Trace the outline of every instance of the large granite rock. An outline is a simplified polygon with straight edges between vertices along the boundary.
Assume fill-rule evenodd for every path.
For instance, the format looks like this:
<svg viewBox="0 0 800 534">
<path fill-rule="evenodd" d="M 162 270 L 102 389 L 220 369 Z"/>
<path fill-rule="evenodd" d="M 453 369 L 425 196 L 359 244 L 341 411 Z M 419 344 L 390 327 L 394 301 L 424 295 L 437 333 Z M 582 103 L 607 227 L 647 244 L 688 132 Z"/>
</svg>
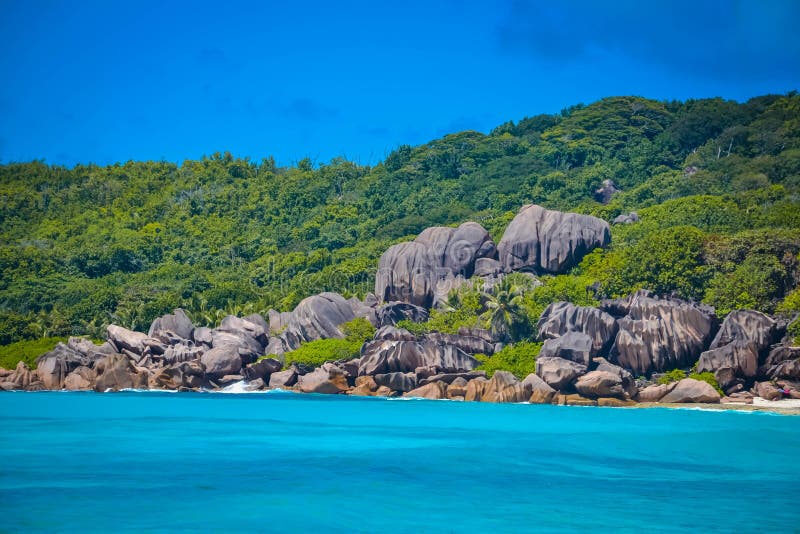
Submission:
<svg viewBox="0 0 800 534">
<path fill-rule="evenodd" d="M 36 360 L 37 369 L 36 373 L 46 389 L 58 390 L 62 389 L 66 376 L 80 366 L 91 366 L 98 358 L 93 359 L 81 352 L 72 348 L 78 343 L 73 343 L 73 347 L 67 344 L 59 343 L 54 349 L 40 356 Z"/>
<path fill-rule="evenodd" d="M 616 374 L 609 372 L 596 370 L 579 377 L 575 383 L 575 388 L 582 396 L 590 398 L 609 397 L 615 397 L 625 399 L 627 395 L 622 383 L 622 379 Z"/>
<path fill-rule="evenodd" d="M 429 312 L 423 307 L 403 302 L 395 301 L 397 302 L 390 302 L 375 309 L 375 325 L 377 329 L 386 326 L 393 326 L 402 320 L 408 320 L 414 322 L 426 322 L 429 318 Z"/>
<path fill-rule="evenodd" d="M 157 354 L 161 354 L 166 350 L 166 346 L 162 342 L 143 333 L 132 331 L 113 324 L 107 327 L 107 334 L 108 340 L 115 348 L 119 352 L 126 350 L 139 355 L 143 354 L 147 348 Z"/>
<path fill-rule="evenodd" d="M 382 327 L 377 330 L 374 336 L 375 340 L 409 341 L 416 341 L 416 336 L 407 330 L 402 328 L 398 328 L 395 326 L 388 325 Z"/>
<path fill-rule="evenodd" d="M 641 402 L 658 402 L 666 395 L 670 392 L 678 385 L 677 381 L 669 384 L 654 384 L 646 387 L 639 391 L 635 399 Z"/>
<path fill-rule="evenodd" d="M 618 320 L 619 330 L 610 353 L 610 360 L 638 375 L 643 375 L 679 368 L 691 367 L 706 347 L 714 331 L 715 324 L 714 317 L 695 306 L 684 301 L 669 299 L 659 299 L 644 295 L 638 294 L 626 304 L 628 311 L 628 316 Z"/>
<path fill-rule="evenodd" d="M 421 398 L 434 400 L 445 399 L 447 395 L 447 385 L 441 382 L 432 382 L 403 394 L 403 397 Z"/>
<path fill-rule="evenodd" d="M 595 370 L 607 372 L 614 374 L 620 378 L 621 384 L 627 398 L 634 398 L 637 394 L 638 390 L 635 379 L 629 371 L 617 365 L 611 363 L 602 357 L 598 357 L 593 360 L 596 366 Z"/>
<path fill-rule="evenodd" d="M 96 378 L 96 374 L 95 370 L 85 366 L 81 366 L 74 369 L 64 380 L 62 388 L 71 391 L 84 391 L 93 389 Z"/>
<path fill-rule="evenodd" d="M 193 345 L 191 341 L 187 341 L 186 343 L 180 343 L 167 348 L 161 358 L 165 364 L 170 365 L 183 362 L 195 360 L 199 359 L 207 349 L 204 345 Z"/>
<path fill-rule="evenodd" d="M 458 334 L 459 335 L 455 335 L 435 332 L 424 335 L 426 340 L 441 345 L 451 345 L 459 349 L 468 354 L 481 354 L 490 355 L 494 353 L 494 344 L 489 342 L 482 338 Z"/>
<path fill-rule="evenodd" d="M 379 386 L 385 386 L 394 391 L 405 392 L 412 391 L 418 387 L 418 381 L 416 373 L 408 373 L 395 372 L 391 373 L 374 375 L 374 382 Z"/>
<path fill-rule="evenodd" d="M 204 380 L 205 370 L 201 362 L 193 361 L 191 362 L 180 362 L 163 369 L 157 374 L 154 379 L 156 387 L 164 389 L 173 390 L 184 388 L 189 388 L 193 389 L 202 387 Z"/>
<path fill-rule="evenodd" d="M 349 387 L 344 371 L 331 363 L 327 363 L 312 372 L 299 376 L 297 380 L 297 388 L 306 393 L 335 394 L 341 393 L 347 391 Z"/>
<path fill-rule="evenodd" d="M 561 336 L 553 339 L 545 339 L 538 356 L 541 357 L 556 357 L 566 359 L 587 366 L 591 363 L 592 357 L 592 338 L 581 332 L 568 332 Z"/>
<path fill-rule="evenodd" d="M 281 334 L 288 325 L 292 315 L 292 312 L 281 312 L 271 309 L 268 312 L 268 328 L 270 335 Z"/>
<path fill-rule="evenodd" d="M 480 400 L 481 402 L 504 403 L 509 403 L 528 402 L 531 396 L 532 390 L 530 382 L 520 382 L 512 373 L 505 371 L 496 371 L 492 377 L 485 385 Z"/>
<path fill-rule="evenodd" d="M 479 361 L 452 345 L 441 345 L 427 340 L 419 342 L 405 341 L 377 340 L 363 345 L 358 375 L 372 375 L 396 372 L 406 373 L 415 372 L 418 367 L 435 367 L 444 372 L 450 372 L 469 371 L 480 365 Z"/>
<path fill-rule="evenodd" d="M 549 385 L 556 390 L 562 390 L 569 387 L 576 379 L 587 371 L 587 367 L 583 365 L 558 357 L 538 357 L 536 361 L 536 374 L 541 378 Z"/>
<path fill-rule="evenodd" d="M 97 374 L 94 386 L 95 391 L 101 392 L 108 391 L 118 391 L 124 389 L 137 389 L 146 388 L 148 381 L 148 375 L 136 369 L 128 357 L 121 354 L 112 354 L 97 362 L 94 369 Z"/>
<path fill-rule="evenodd" d="M 800 378 L 800 347 L 781 345 L 771 350 L 764 364 L 759 370 L 759 374 L 771 379 L 786 378 Z"/>
<path fill-rule="evenodd" d="M 212 348 L 203 354 L 200 360 L 205 369 L 207 375 L 213 378 L 220 378 L 226 375 L 230 375 L 237 374 L 242 368 L 242 359 L 236 346 L 229 344 L 225 344 L 220 346 Z"/>
<path fill-rule="evenodd" d="M 425 245 L 415 242 L 404 242 L 392 246 L 381 256 L 376 274 L 375 293 L 381 301 L 387 302 L 396 301 L 406 302 L 426 308 L 430 308 L 433 302 L 436 279 L 435 269 Z"/>
<path fill-rule="evenodd" d="M 270 375 L 281 370 L 282 364 L 279 360 L 272 358 L 265 358 L 248 365 L 243 369 L 242 373 L 246 380 L 254 380 L 261 379 L 268 383 Z"/>
<path fill-rule="evenodd" d="M 719 403 L 721 397 L 717 391 L 710 385 L 706 382 L 690 378 L 686 378 L 679 381 L 671 391 L 661 398 L 659 402 L 666 403 Z"/>
<path fill-rule="evenodd" d="M 578 306 L 568 302 L 554 302 L 549 305 L 542 314 L 537 324 L 537 329 L 542 340 L 553 339 L 563 336 L 569 332 L 579 332 L 589 336 L 591 340 L 592 357 L 606 352 L 610 347 L 617 333 L 618 327 L 616 319 L 611 315 L 597 308 Z"/>
<path fill-rule="evenodd" d="M 749 310 L 735 310 L 727 315 L 709 348 L 711 350 L 719 348 L 736 341 L 743 342 L 753 342 L 758 353 L 764 356 L 771 345 L 777 341 L 777 323 L 770 317 L 760 312 Z"/>
<path fill-rule="evenodd" d="M 260 342 L 245 332 L 215 329 L 211 331 L 212 342 L 211 345 L 212 349 L 224 349 L 229 351 L 238 353 L 241 359 L 244 364 L 251 363 L 257 360 L 264 352 L 264 348 Z M 201 360 L 205 355 L 207 350 L 201 357 Z"/>
<path fill-rule="evenodd" d="M 698 362 L 697 368 L 698 372 L 711 372 L 715 374 L 721 387 L 725 390 L 736 377 L 747 379 L 755 377 L 758 369 L 759 351 L 756 342 L 740 339 L 712 349 L 702 353 Z"/>
<path fill-rule="evenodd" d="M 268 344 L 269 334 L 269 328 L 261 315 L 255 314 L 245 318 L 241 318 L 231 315 L 226 316 L 221 322 L 218 331 L 233 333 L 243 337 L 249 337 L 254 339 L 262 349 Z"/>
<path fill-rule="evenodd" d="M 169 333 L 175 334 L 177 337 L 188 340 L 192 339 L 192 335 L 194 328 L 191 320 L 183 309 L 177 308 L 172 313 L 157 318 L 152 322 L 148 332 L 148 337 L 157 337 Z"/>
<path fill-rule="evenodd" d="M 584 255 L 596 248 L 608 245 L 611 239 L 609 225 L 603 220 L 590 216 L 549 210 L 536 205 L 527 205 L 522 208 L 507 228 L 498 246 L 499 259 L 505 271 L 526 270 L 542 273 L 563 273 L 580 262 Z"/>
<path fill-rule="evenodd" d="M 488 233 L 480 224 L 473 222 L 462 223 L 458 228 L 444 227 L 433 227 L 423 230 L 414 241 L 424 246 L 434 268 L 437 273 L 448 272 L 453 275 L 461 275 L 468 279 L 473 275 L 475 261 L 479 258 L 492 258 L 496 256 L 496 250 L 495 245 Z"/>
<path fill-rule="evenodd" d="M 605 205 L 609 203 L 614 194 L 615 194 L 621 190 L 616 187 L 616 185 L 613 180 L 607 179 L 602 181 L 601 187 L 594 191 L 594 196 L 595 200 Z"/>
<path fill-rule="evenodd" d="M 70 337 L 67 343 L 67 347 L 81 354 L 85 357 L 84 362 L 87 365 L 93 365 L 93 363 L 111 354 L 116 352 L 113 346 L 107 341 L 99 345 L 95 345 L 91 340 L 80 337 Z"/>
<path fill-rule="evenodd" d="M 4 390 L 24 390 L 31 389 L 32 385 L 39 384 L 43 387 L 36 373 L 31 370 L 24 362 L 20 361 L 17 364 L 13 372 L 5 377 L 0 382 L 0 387 Z"/>
<path fill-rule="evenodd" d="M 334 338 L 345 338 L 339 326 L 354 319 L 355 315 L 348 301 L 338 294 L 330 292 L 324 292 L 302 300 L 295 309 L 283 333 L 280 337 L 288 350 L 293 350 L 299 347 L 301 343 L 319 339 Z"/>
<path fill-rule="evenodd" d="M 291 387 L 297 382 L 298 374 L 296 369 L 292 367 L 286 370 L 273 373 L 270 376 L 268 384 L 270 388 L 278 388 Z"/>
<path fill-rule="evenodd" d="M 523 381 L 523 384 L 528 384 L 531 390 L 531 395 L 528 401 L 533 404 L 551 404 L 557 392 L 536 374 L 531 372 Z"/>
</svg>

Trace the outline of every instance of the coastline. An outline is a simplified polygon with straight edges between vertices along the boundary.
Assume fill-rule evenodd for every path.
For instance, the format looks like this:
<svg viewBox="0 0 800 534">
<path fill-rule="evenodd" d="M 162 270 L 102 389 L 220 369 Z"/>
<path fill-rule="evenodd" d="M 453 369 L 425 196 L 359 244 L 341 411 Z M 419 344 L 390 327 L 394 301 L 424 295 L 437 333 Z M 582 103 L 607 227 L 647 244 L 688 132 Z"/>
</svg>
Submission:
<svg viewBox="0 0 800 534">
<path fill-rule="evenodd" d="M 586 408 L 643 409 L 699 410 L 713 412 L 728 412 L 759 413 L 790 416 L 800 416 L 800 401 L 792 399 L 777 401 L 770 401 L 756 397 L 753 404 L 739 403 L 675 403 L 641 402 L 623 406 L 580 406 L 564 404 L 546 404 L 526 402 L 508 403 L 481 403 L 485 404 L 510 404 L 540 406 L 544 405 Z M 220 389 L 199 390 L 187 392 L 168 389 L 138 389 L 128 388 L 116 391 L 97 392 L 90 390 L 39 390 L 35 391 L 21 390 L 10 390 L 5 393 L 90 393 L 94 394 L 123 393 L 161 393 L 178 394 L 187 393 L 237 395 L 270 395 L 281 394 L 310 395 L 324 397 L 348 398 L 354 397 L 363 399 L 367 398 L 391 401 L 403 400 L 408 401 L 474 402 L 448 398 L 434 399 L 422 397 L 407 397 L 340 395 L 332 395 L 321 393 L 307 393 L 293 389 L 276 388 L 272 389 L 246 390 L 246 382 L 239 382 Z"/>
</svg>

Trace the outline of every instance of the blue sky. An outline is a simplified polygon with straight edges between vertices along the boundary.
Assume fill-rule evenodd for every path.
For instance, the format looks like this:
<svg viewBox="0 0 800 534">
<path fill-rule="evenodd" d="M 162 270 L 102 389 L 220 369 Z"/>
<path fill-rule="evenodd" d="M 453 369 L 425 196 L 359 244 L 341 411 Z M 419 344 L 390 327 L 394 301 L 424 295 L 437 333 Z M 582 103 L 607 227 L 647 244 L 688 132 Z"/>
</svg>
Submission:
<svg viewBox="0 0 800 534">
<path fill-rule="evenodd" d="M 308 157 L 321 164 L 337 156 L 373 164 L 401 143 L 416 144 L 462 129 L 486 131 L 503 122 L 609 96 L 635 94 L 657 99 L 681 99 L 720 96 L 741 101 L 755 95 L 800 89 L 800 3 L 795 0 L 729 1 L 517 1 L 291 2 L 111 0 L 93 1 L 0 0 L 0 74 L 0 162 L 40 159 L 59 164 L 155 159 L 179 161 L 226 150 L 256 159 L 272 155 L 283 165 Z"/>
</svg>

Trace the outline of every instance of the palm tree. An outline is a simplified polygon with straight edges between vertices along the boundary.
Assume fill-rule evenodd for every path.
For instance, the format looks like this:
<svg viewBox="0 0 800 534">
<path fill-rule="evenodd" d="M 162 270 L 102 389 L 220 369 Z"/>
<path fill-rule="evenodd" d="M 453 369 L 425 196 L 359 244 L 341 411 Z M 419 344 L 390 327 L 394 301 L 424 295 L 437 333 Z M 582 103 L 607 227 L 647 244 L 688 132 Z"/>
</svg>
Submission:
<svg viewBox="0 0 800 534">
<path fill-rule="evenodd" d="M 493 334 L 499 339 L 506 341 L 516 341 L 529 334 L 531 329 L 523 303 L 523 298 L 527 290 L 532 289 L 532 283 L 518 277 L 506 276 L 492 288 L 491 292 L 483 293 L 486 311 L 480 316 L 488 323 Z"/>
</svg>

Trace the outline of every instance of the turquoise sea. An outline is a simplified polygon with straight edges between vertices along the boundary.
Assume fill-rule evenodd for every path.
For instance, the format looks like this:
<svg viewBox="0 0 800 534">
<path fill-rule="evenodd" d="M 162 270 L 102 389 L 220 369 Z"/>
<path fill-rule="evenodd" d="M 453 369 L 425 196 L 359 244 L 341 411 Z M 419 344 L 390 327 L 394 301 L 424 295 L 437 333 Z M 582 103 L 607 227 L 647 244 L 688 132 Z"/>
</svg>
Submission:
<svg viewBox="0 0 800 534">
<path fill-rule="evenodd" d="M 0 531 L 173 531 L 404 532 L 580 532 L 591 531 L 796 532 L 800 529 L 800 417 L 691 410 L 587 408 L 336 397 L 285 393 L 252 394 L 96 393 L 0 393 L 0 433 L 3 449 L 0 471 Z"/>
</svg>

